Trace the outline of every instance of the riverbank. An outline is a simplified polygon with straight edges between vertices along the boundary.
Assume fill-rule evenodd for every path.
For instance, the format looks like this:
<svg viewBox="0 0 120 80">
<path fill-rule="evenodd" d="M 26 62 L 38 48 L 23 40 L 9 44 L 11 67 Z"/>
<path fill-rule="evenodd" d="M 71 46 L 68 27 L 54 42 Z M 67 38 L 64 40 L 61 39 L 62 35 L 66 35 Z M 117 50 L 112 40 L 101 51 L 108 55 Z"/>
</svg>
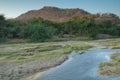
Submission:
<svg viewBox="0 0 120 80">
<path fill-rule="evenodd" d="M 116 76 L 120 76 L 120 53 L 114 53 L 110 55 L 111 61 L 109 62 L 105 62 L 101 63 L 99 67 L 100 67 L 99 74 L 102 75 L 112 77 Z"/>
<path fill-rule="evenodd" d="M 37 60 L 24 63 L 9 63 L 0 65 L 0 67 L 1 79 L 0 80 L 19 80 L 20 78 L 29 76 L 30 75 L 34 74 L 40 71 L 42 71 L 49 68 L 53 67 L 62 63 L 67 59 L 67 56 L 63 55 L 63 56 L 55 58 L 44 60 Z"/>
<path fill-rule="evenodd" d="M 115 77 L 109 77 L 98 75 L 97 73 L 99 69 L 99 64 L 103 62 L 107 62 L 110 61 L 109 54 L 110 56 L 111 52 L 115 53 L 116 52 L 120 52 L 120 49 L 103 49 L 97 48 L 99 49 L 94 49 L 83 52 L 85 53 L 81 55 L 78 55 L 74 56 L 68 60 L 64 63 L 57 67 L 55 67 L 52 69 L 51 69 L 46 73 L 41 76 L 40 76 L 35 80 L 120 80 L 120 79 L 119 75 L 118 77 L 114 76 Z M 76 52 L 71 53 L 74 54 L 76 54 Z"/>
<path fill-rule="evenodd" d="M 84 50 L 88 49 L 92 47 L 93 46 L 85 43 L 87 42 L 81 41 L 66 41 L 62 42 L 53 42 L 35 43 L 19 43 L 5 44 L 1 44 L 0 47 L 0 80 L 18 80 L 34 75 L 34 74 L 39 72 L 61 64 L 62 63 L 68 58 L 69 53 L 73 50 Z"/>
<path fill-rule="evenodd" d="M 18 43 L 15 42 L 3 44 L 0 45 L 0 80 L 18 80 L 22 78 L 26 79 L 26 78 L 42 71 L 61 64 L 62 63 L 66 60 L 68 59 L 68 57 L 69 53 L 73 50 L 79 51 L 84 50 L 86 50 L 94 46 L 95 47 L 102 46 L 106 46 L 107 48 L 111 48 L 111 47 L 120 45 L 120 39 L 104 39 L 100 40 L 96 40 L 88 41 L 90 40 L 84 41 L 68 41 L 56 42 L 52 42 L 34 43 L 28 43 L 24 42 Z"/>
</svg>

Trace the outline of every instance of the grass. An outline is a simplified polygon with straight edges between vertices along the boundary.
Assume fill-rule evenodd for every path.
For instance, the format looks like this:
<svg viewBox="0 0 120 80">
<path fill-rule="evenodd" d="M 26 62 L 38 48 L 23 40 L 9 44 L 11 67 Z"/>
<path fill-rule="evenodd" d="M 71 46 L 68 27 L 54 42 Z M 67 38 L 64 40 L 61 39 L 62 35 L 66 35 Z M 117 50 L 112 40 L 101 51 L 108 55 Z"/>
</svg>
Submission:
<svg viewBox="0 0 120 80">
<path fill-rule="evenodd" d="M 22 60 L 27 59 L 27 58 L 23 56 L 19 56 L 15 59 L 18 60 Z"/>
<path fill-rule="evenodd" d="M 87 46 L 87 45 L 86 46 L 77 46 L 76 49 L 73 49 L 73 46 L 72 47 L 67 45 L 67 47 L 65 46 L 64 47 L 58 48 L 57 49 L 50 49 L 50 50 L 48 50 L 49 48 L 48 49 L 46 48 L 44 49 L 44 51 L 42 51 L 40 50 L 41 52 L 38 52 L 36 50 L 32 52 L 34 53 L 34 56 L 28 57 L 28 56 L 26 57 L 24 56 L 18 57 L 17 59 L 14 60 L 14 62 L 25 62 L 25 61 L 32 61 L 32 60 L 37 60 L 37 59 L 50 59 L 51 58 L 59 57 L 63 55 L 68 55 L 69 53 L 74 50 L 85 50 L 85 49 L 88 49 L 91 48 L 92 46 Z M 36 53 L 34 53 L 36 51 Z M 51 47 L 52 48 L 52 47 Z M 46 50 L 45 49 L 46 49 Z"/>
<path fill-rule="evenodd" d="M 52 41 L 56 42 L 63 41 L 89 41 L 94 40 L 92 38 L 88 37 L 74 37 L 72 38 L 60 38 L 49 40 L 47 41 Z"/>
<path fill-rule="evenodd" d="M 111 55 L 111 57 L 112 61 L 110 62 L 105 62 L 100 64 L 100 74 L 103 75 L 112 77 L 115 76 L 120 76 L 120 53 L 115 53 Z"/>
<path fill-rule="evenodd" d="M 97 44 L 97 45 L 101 45 L 110 47 L 114 46 L 119 46 L 120 44 L 120 39 L 112 39 L 98 40 L 90 41 L 90 39 L 88 38 L 83 38 L 79 37 L 81 38 L 70 39 L 66 39 L 61 42 L 57 41 L 59 42 L 47 42 L 31 43 L 27 41 L 29 40 L 17 40 L 19 39 L 11 40 L 9 41 L 4 44 L 2 43 L 0 46 L 0 62 L 6 61 L 7 62 L 24 62 L 34 60 L 43 59 L 47 59 L 57 57 L 59 57 L 63 55 L 68 55 L 71 51 L 76 50 L 76 51 L 89 49 L 90 48 L 94 45 Z M 117 47 L 113 47 L 115 48 Z"/>
<path fill-rule="evenodd" d="M 77 45 L 69 45 L 71 46 L 66 46 L 68 47 L 63 49 L 63 53 L 61 54 L 67 54 L 73 51 L 74 50 L 78 51 L 82 50 L 86 50 L 92 48 L 94 46 L 87 45 L 83 46 Z"/>
<path fill-rule="evenodd" d="M 15 39 L 15 44 L 14 41 L 11 41 L 7 43 L 3 44 L 0 45 L 0 63 L 3 62 L 7 62 L 11 63 L 12 61 L 12 63 L 23 62 L 37 60 L 47 59 L 50 60 L 48 59 L 59 57 L 63 55 L 68 55 L 71 51 L 76 50 L 76 51 L 88 49 L 92 47 L 92 45 L 91 47 L 88 43 L 87 45 L 86 42 L 82 41 L 70 41 L 54 42 L 48 42 L 32 43 L 27 43 L 23 41 L 21 43 L 17 43 Z"/>
<path fill-rule="evenodd" d="M 16 51 L 0 51 L 0 56 L 6 56 L 14 54 L 18 52 L 19 51 L 14 50 Z"/>
<path fill-rule="evenodd" d="M 120 45 L 116 45 L 118 46 L 111 46 L 111 49 L 120 49 Z"/>
<path fill-rule="evenodd" d="M 3 44 L 0 45 L 0 61 L 1 59 L 0 63 L 1 61 L 16 62 L 21 62 L 35 60 L 40 59 L 44 59 L 56 57 L 59 57 L 63 55 L 68 55 L 71 51 L 76 50 L 76 51 L 89 49 L 90 48 L 94 45 L 96 44 L 106 46 L 112 47 L 112 46 L 119 46 L 120 44 L 120 39 L 112 39 L 100 40 L 96 40 L 92 41 L 88 40 L 89 38 L 76 38 L 73 40 L 74 39 L 69 39 L 70 41 L 54 42 L 48 42 L 32 43 L 28 43 L 26 39 L 25 41 L 23 40 L 12 40 Z M 23 58 L 25 59 L 20 59 L 21 58 L 20 56 L 22 56 L 22 58 Z M 82 41 L 80 40 L 82 39 Z M 19 42 L 21 43 L 18 43 Z M 117 47 L 114 47 L 115 48 Z"/>
<path fill-rule="evenodd" d="M 119 46 L 120 44 L 120 38 L 116 38 L 112 39 L 100 39 L 98 40 L 86 41 L 92 45 L 103 46 L 107 46 L 105 47 L 111 48 L 113 46 Z"/>
<path fill-rule="evenodd" d="M 93 46 L 88 45 L 84 46 L 76 45 L 72 45 L 71 48 L 73 50 L 86 50 L 92 47 Z"/>
</svg>

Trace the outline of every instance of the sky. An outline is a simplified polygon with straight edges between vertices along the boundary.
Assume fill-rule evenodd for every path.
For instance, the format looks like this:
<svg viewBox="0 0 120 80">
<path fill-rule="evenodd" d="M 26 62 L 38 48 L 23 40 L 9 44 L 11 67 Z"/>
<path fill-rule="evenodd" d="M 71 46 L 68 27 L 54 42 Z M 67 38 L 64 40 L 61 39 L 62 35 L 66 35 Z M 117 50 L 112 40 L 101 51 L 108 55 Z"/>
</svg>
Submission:
<svg viewBox="0 0 120 80">
<path fill-rule="evenodd" d="M 89 12 L 94 14 L 97 13 L 112 13 L 117 14 L 120 18 L 120 0 L 0 0 L 0 14 L 2 14 L 7 18 L 14 18 L 30 10 L 37 10 L 43 8 L 45 6 L 52 6 L 62 8 L 78 8 L 83 9 Z"/>
</svg>

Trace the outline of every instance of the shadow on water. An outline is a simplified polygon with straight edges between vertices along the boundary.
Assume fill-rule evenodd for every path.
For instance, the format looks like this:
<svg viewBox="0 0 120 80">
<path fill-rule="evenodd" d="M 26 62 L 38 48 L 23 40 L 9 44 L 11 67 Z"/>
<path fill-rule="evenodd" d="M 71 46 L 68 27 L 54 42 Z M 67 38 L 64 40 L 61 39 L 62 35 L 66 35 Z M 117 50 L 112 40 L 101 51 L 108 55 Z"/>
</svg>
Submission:
<svg viewBox="0 0 120 80">
<path fill-rule="evenodd" d="M 69 59 L 59 66 L 56 67 L 51 69 L 41 76 L 36 79 L 37 80 L 120 80 L 120 77 L 115 77 L 111 78 L 97 75 L 98 68 L 100 63 L 106 61 L 110 61 L 110 59 L 109 54 L 112 53 L 116 52 L 120 52 L 120 49 L 94 49 L 96 50 L 91 50 L 87 51 L 83 54 L 81 55 L 77 55 L 74 50 L 73 52 L 72 52 Z"/>
</svg>

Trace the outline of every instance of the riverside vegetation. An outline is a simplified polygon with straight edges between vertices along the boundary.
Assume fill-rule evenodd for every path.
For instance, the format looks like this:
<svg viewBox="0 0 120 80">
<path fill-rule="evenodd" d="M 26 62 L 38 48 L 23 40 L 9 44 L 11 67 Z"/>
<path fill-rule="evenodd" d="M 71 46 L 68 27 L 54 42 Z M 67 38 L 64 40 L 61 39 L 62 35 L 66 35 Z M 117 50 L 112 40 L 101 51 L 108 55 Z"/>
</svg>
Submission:
<svg viewBox="0 0 120 80">
<path fill-rule="evenodd" d="M 115 54 L 111 54 L 111 57 L 112 61 L 110 62 L 105 62 L 100 64 L 100 74 L 113 77 L 114 76 L 120 76 L 120 53 L 113 53 Z"/>
<path fill-rule="evenodd" d="M 78 37 L 83 36 L 81 37 L 86 37 L 94 39 L 96 39 L 98 34 L 106 34 L 110 36 L 108 37 L 119 37 L 120 35 L 120 25 L 118 24 L 112 23 L 111 21 L 107 20 L 105 20 L 101 22 L 96 22 L 94 19 L 94 17 L 91 18 L 87 17 L 73 17 L 70 21 L 57 23 L 56 22 L 52 22 L 47 20 L 43 20 L 42 18 L 34 18 L 29 20 L 25 22 L 16 20 L 6 20 L 4 16 L 0 15 L 0 40 L 1 42 L 6 40 L 9 39 L 19 38 L 22 39 L 30 39 L 30 41 L 35 42 L 40 42 L 49 41 L 51 39 L 57 39 L 67 37 Z"/>
<path fill-rule="evenodd" d="M 100 67 L 100 69 L 99 73 L 102 75 L 112 77 L 116 76 L 120 76 L 120 53 L 113 53 L 110 55 L 111 61 L 109 62 L 105 62 L 101 63 L 99 67 Z M 109 46 L 110 49 L 120 49 L 120 45 L 119 41 L 115 40 L 117 41 L 114 40 L 113 42 L 113 40 L 109 42 L 108 41 L 107 46 Z"/>
</svg>

